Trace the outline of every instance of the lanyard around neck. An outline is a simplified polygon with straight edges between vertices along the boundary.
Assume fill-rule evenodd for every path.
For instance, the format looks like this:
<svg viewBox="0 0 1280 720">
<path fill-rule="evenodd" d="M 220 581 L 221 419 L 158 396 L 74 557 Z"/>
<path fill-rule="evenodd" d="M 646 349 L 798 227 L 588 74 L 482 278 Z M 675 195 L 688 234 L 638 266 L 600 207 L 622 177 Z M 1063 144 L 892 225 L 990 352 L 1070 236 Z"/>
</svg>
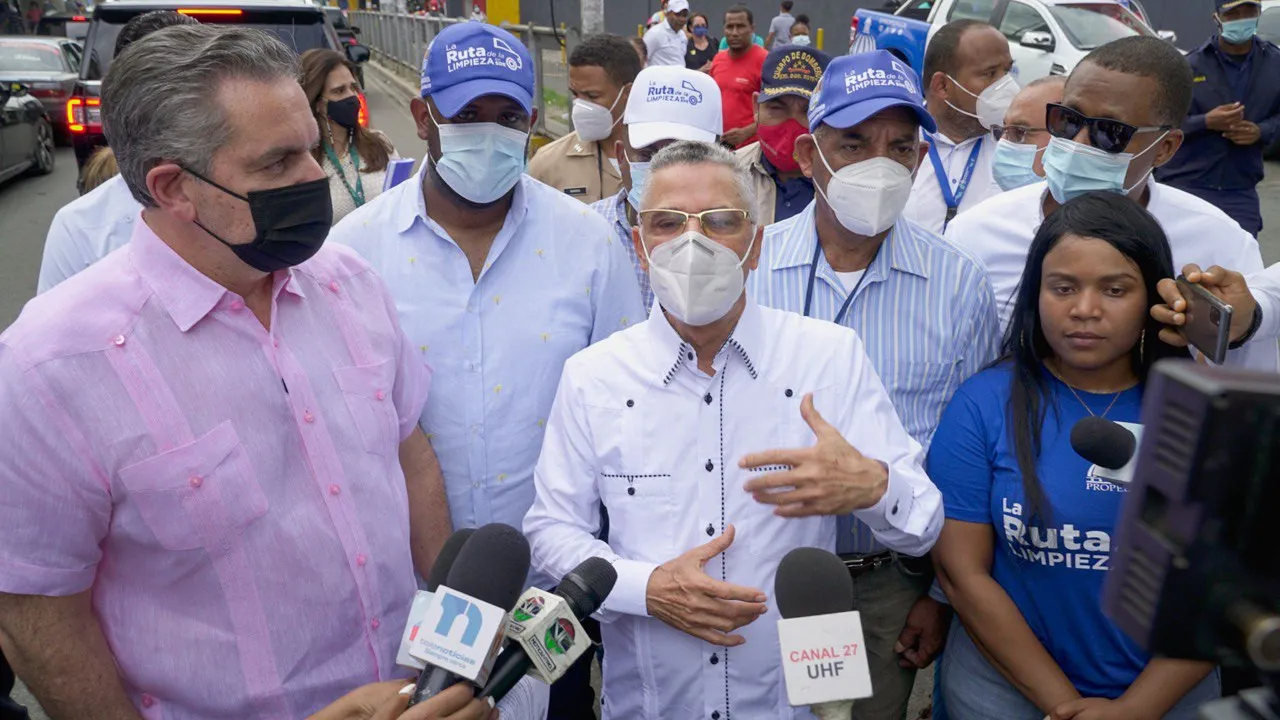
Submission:
<svg viewBox="0 0 1280 720">
<path fill-rule="evenodd" d="M 929 143 L 929 154 L 947 211 L 944 223 L 944 229 L 955 216 L 971 181 L 978 161 L 985 137 L 979 137 L 971 152 L 960 180 L 955 191 L 951 190 L 949 179 L 932 135 L 925 135 Z"/>
<path fill-rule="evenodd" d="M 350 138 L 348 143 L 349 147 L 349 155 L 352 162 L 356 180 L 354 189 L 345 176 L 345 172 L 331 144 L 326 142 L 324 148 L 326 155 L 337 171 L 342 182 L 356 207 L 360 207 L 366 202 L 359 170 L 359 156 L 354 142 L 354 138 Z"/>
<path fill-rule="evenodd" d="M 810 317 L 811 308 L 816 276 L 819 262 L 821 258 L 822 249 L 821 242 L 817 241 L 810 267 L 804 304 L 803 313 L 804 317 Z M 871 268 L 879 254 L 879 248 L 864 272 L 857 283 L 832 319 L 835 324 L 842 324 L 841 319 L 849 309 L 859 290 L 869 273 Z"/>
</svg>

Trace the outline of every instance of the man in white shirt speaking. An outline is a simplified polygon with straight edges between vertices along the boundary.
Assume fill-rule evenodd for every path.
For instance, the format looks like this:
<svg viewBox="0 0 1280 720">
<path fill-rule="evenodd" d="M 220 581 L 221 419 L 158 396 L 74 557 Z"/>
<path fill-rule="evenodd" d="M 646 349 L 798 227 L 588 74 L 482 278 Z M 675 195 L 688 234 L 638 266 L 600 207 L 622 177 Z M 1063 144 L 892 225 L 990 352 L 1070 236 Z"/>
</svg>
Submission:
<svg viewBox="0 0 1280 720">
<path fill-rule="evenodd" d="M 1049 104 L 1045 123 L 1052 137 L 1042 159 L 1047 180 L 995 196 L 950 224 L 945 239 L 971 252 L 986 265 L 993 287 L 1002 326 L 1007 326 L 1017 285 L 1021 282 L 1029 248 L 1040 223 L 1064 203 L 1088 191 L 1104 190 L 1124 194 L 1143 205 L 1161 223 L 1171 247 L 1175 268 L 1194 263 L 1232 268 L 1249 274 L 1263 268 L 1258 242 L 1222 211 L 1189 193 L 1153 181 L 1151 172 L 1174 156 L 1183 141 L 1180 125 L 1192 100 L 1193 77 L 1189 64 L 1174 46 L 1156 38 L 1134 36 L 1110 42 L 1087 55 L 1067 80 L 1062 104 Z M 1227 364 L 1275 372 L 1280 358 L 1276 345 L 1254 343 L 1231 353 Z"/>
<path fill-rule="evenodd" d="M 776 604 L 768 598 L 780 558 L 798 546 L 835 549 L 837 517 L 853 512 L 892 550 L 918 556 L 931 549 L 942 519 L 941 496 L 922 471 L 920 446 L 906 433 L 855 332 L 841 326 L 759 306 L 744 295 L 745 278 L 758 264 L 762 231 L 752 216 L 756 206 L 751 179 L 725 148 L 684 140 L 663 149 L 652 160 L 634 238 L 659 302 L 646 321 L 576 354 L 565 366 L 535 473 L 535 501 L 524 522 L 536 569 L 559 577 L 590 555 L 611 560 L 619 579 L 600 614 L 606 657 L 602 706 L 605 718 L 653 720 L 672 718 L 809 718 L 809 710 L 788 707 L 780 665 Z M 610 523 L 608 542 L 596 538 L 604 503 Z"/>
</svg>

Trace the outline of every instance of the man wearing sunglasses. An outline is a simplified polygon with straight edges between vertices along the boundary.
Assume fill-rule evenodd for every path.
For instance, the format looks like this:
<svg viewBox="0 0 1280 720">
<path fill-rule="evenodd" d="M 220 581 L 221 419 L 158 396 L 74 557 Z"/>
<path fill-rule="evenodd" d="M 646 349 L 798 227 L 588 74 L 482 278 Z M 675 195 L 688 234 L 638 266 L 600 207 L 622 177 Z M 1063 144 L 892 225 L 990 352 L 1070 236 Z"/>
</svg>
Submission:
<svg viewBox="0 0 1280 720">
<path fill-rule="evenodd" d="M 853 513 L 890 549 L 918 557 L 931 549 L 941 522 L 941 496 L 920 468 L 920 447 L 904 429 L 855 331 L 758 305 L 744 291 L 747 276 L 758 267 L 763 231 L 753 214 L 757 206 L 750 174 L 726 148 L 682 140 L 655 155 L 642 193 L 635 241 L 660 304 L 646 320 L 572 357 L 565 366 L 535 473 L 535 501 L 523 523 L 536 569 L 559 577 L 590 555 L 610 559 L 619 577 L 600 614 L 607 662 L 603 682 L 609 716 L 637 720 L 812 717 L 806 709 L 788 710 L 780 659 L 777 603 L 768 597 L 781 558 L 796 547 L 835 548 L 838 517 Z M 608 542 L 596 538 L 604 503 L 610 520 Z"/>
<path fill-rule="evenodd" d="M 904 214 L 907 220 L 940 236 L 953 218 L 1001 191 L 992 176 L 992 160 L 996 145 L 988 136 L 988 127 L 1001 122 L 1019 88 L 1011 73 L 1013 66 L 1008 40 L 990 24 L 974 20 L 959 20 L 946 24 L 930 40 L 925 54 L 923 80 L 929 113 L 937 120 L 937 131 L 924 135 L 929 144 L 928 158 L 921 164 Z"/>
<path fill-rule="evenodd" d="M 1062 102 L 1066 78 L 1062 76 L 1047 76 L 1034 81 L 1020 91 L 1006 113 L 1002 124 L 990 127 L 992 137 L 996 142 L 992 171 L 995 180 L 1002 190 L 1007 191 L 1039 182 L 1044 178 L 1042 158 L 1051 137 L 1045 125 L 1047 105 Z"/>
<path fill-rule="evenodd" d="M 1015 291 L 1021 279 L 1032 238 L 1043 219 L 1068 201 L 1090 190 L 1122 193 L 1145 206 L 1162 225 L 1171 246 L 1175 268 L 1191 263 L 1231 267 L 1249 274 L 1264 267 L 1256 240 L 1223 212 L 1195 196 L 1149 179 L 1154 168 L 1166 163 L 1179 148 L 1183 135 L 1180 125 L 1192 100 L 1192 71 L 1183 56 L 1170 44 L 1156 38 L 1134 36 L 1114 41 L 1094 50 L 1078 65 L 1067 81 L 1062 104 L 1050 104 L 1045 119 L 1051 138 L 1043 159 L 1046 181 L 998 195 L 951 224 L 945 238 L 970 251 L 984 262 L 992 281 L 1002 325 L 1007 325 Z M 1275 345 L 1255 345 L 1233 352 L 1228 364 L 1273 372 L 1280 366 L 1280 352 Z"/>
<path fill-rule="evenodd" d="M 1264 177 L 1263 153 L 1280 131 L 1280 49 L 1269 42 L 1255 39 L 1260 13 L 1259 0 L 1215 0 L 1217 34 L 1187 56 L 1196 78 L 1191 110 L 1182 125 L 1187 138 L 1181 151 L 1155 174 L 1161 182 L 1181 188 L 1220 208 L 1256 236 L 1263 224 L 1256 186 Z"/>
</svg>

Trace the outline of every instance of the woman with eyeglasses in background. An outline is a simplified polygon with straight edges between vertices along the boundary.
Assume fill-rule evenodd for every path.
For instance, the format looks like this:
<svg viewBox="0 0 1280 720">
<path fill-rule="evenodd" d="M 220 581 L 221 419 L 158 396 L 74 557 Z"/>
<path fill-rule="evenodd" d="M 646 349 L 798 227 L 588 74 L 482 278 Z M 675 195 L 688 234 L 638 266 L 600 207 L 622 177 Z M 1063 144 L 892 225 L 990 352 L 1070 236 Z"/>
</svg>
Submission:
<svg viewBox="0 0 1280 720">
<path fill-rule="evenodd" d="M 303 53 L 300 59 L 302 77 L 301 82 L 320 130 L 321 142 L 312 152 L 329 178 L 335 223 L 382 192 L 389 159 L 400 159 L 388 137 L 381 132 L 360 126 L 361 89 L 356 80 L 354 64 L 338 52 L 326 49 L 315 49 Z"/>
<path fill-rule="evenodd" d="M 1160 302 L 1156 282 L 1174 274 L 1170 250 L 1161 226 L 1138 204 L 1115 193 L 1088 193 L 1068 202 L 1043 222 L 1031 246 L 1001 361 L 963 384 L 943 414 L 928 457 L 928 473 L 944 495 L 946 522 L 933 552 L 939 580 L 957 614 L 941 665 L 940 680 L 947 716 L 952 720 L 1040 720 L 1049 714 L 1054 719 L 1103 720 L 1192 719 L 1199 704 L 1220 694 L 1217 675 L 1209 664 L 1150 658 L 1103 613 L 1100 596 L 1125 488 L 1105 479 L 1070 447 L 1070 431 L 1082 418 L 1099 417 L 1122 423 L 1139 424 L 1144 383 L 1154 362 L 1188 354 L 1161 342 L 1149 309 Z"/>
</svg>

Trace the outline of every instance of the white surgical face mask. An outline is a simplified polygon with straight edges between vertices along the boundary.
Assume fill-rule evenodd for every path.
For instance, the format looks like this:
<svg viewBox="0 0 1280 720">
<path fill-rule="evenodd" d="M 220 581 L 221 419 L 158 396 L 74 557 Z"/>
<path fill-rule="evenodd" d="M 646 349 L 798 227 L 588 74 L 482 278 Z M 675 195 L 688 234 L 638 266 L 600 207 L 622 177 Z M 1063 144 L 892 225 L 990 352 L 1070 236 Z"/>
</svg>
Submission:
<svg viewBox="0 0 1280 720">
<path fill-rule="evenodd" d="M 837 172 L 832 170 L 819 147 L 818 156 L 832 176 L 825 191 L 815 184 L 815 188 L 834 212 L 841 225 L 851 232 L 868 237 L 874 236 L 892 227 L 900 216 L 910 197 L 913 181 L 912 173 L 903 165 L 888 158 L 879 157 L 846 166 Z"/>
<path fill-rule="evenodd" d="M 811 46 L 811 37 L 805 33 L 801 35 L 793 36 L 791 39 L 791 44 L 803 46 Z"/>
<path fill-rule="evenodd" d="M 695 327 L 708 325 L 722 319 L 744 293 L 745 279 L 742 269 L 754 243 L 757 228 L 753 224 L 751 241 L 744 256 L 740 258 L 730 249 L 698 232 L 688 231 L 650 251 L 642 236 L 642 242 L 648 261 L 652 288 L 662 307 L 679 321 Z"/>
<path fill-rule="evenodd" d="M 580 98 L 573 101 L 572 106 L 571 116 L 574 129 L 580 139 L 587 142 L 596 142 L 608 138 L 621 118 L 614 119 L 612 113 L 623 96 L 623 91 L 620 91 L 613 104 L 607 108 L 603 106 Z"/>
<path fill-rule="evenodd" d="M 1012 75 L 1008 73 L 976 95 L 949 75 L 946 76 L 958 87 L 966 93 L 977 99 L 976 108 L 977 114 L 967 112 L 956 107 L 948 101 L 947 104 L 953 109 L 967 116 L 978 119 L 981 125 L 988 130 L 992 125 L 1001 124 L 1009 107 L 1021 89 Z"/>
<path fill-rule="evenodd" d="M 473 203 L 490 204 L 507 194 L 519 180 L 525 168 L 529 134 L 494 123 L 437 124 L 432 113 L 431 119 L 438 129 L 441 157 L 435 164 L 437 173 L 454 192 Z"/>
</svg>

